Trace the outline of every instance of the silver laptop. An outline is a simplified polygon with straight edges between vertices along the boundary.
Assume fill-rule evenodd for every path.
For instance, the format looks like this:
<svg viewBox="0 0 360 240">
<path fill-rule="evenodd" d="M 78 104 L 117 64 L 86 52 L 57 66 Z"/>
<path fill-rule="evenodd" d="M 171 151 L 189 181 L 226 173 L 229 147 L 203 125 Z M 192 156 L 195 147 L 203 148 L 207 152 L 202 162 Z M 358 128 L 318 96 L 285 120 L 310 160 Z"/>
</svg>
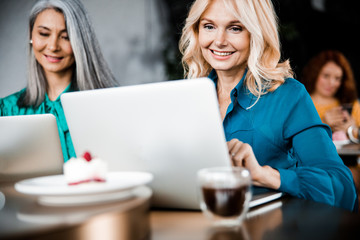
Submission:
<svg viewBox="0 0 360 240">
<path fill-rule="evenodd" d="M 154 179 L 150 186 L 154 190 L 153 206 L 160 207 L 191 209 L 199 209 L 196 190 L 196 173 L 200 168 L 219 166 L 230 166 L 230 161 L 220 115 L 215 87 L 213 82 L 206 78 L 188 80 L 181 80 L 105 89 L 68 93 L 61 95 L 61 100 L 77 156 L 82 155 L 86 150 L 108 161 L 110 171 L 147 171 L 154 174 Z"/>
<path fill-rule="evenodd" d="M 18 180 L 31 177 L 58 174 L 62 173 L 63 157 L 58 132 L 56 120 L 54 116 L 50 114 L 43 114 L 39 115 L 27 115 L 0 117 L 0 182 L 5 182 Z"/>
</svg>

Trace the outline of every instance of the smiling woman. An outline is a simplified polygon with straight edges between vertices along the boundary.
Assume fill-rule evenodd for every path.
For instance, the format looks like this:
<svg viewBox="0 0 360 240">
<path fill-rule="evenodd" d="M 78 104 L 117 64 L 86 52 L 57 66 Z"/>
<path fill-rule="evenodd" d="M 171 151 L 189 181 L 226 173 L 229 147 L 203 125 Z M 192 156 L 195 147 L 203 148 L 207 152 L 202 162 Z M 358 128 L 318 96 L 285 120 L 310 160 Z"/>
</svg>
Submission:
<svg viewBox="0 0 360 240">
<path fill-rule="evenodd" d="M 213 80 L 217 92 L 219 105 L 230 157 L 234 166 L 242 166 L 248 168 L 251 174 L 253 184 L 258 187 L 274 189 L 301 198 L 309 199 L 352 210 L 357 210 L 356 194 L 355 187 L 351 173 L 341 160 L 332 141 L 330 128 L 321 122 L 310 97 L 302 84 L 292 78 L 292 71 L 288 61 L 281 62 L 280 49 L 275 12 L 271 0 L 195 0 L 190 10 L 179 44 L 185 73 L 188 78 L 208 77 Z"/>
<path fill-rule="evenodd" d="M 351 126 L 355 132 L 349 136 L 354 135 L 358 138 L 358 126 L 360 126 L 360 105 L 357 97 L 356 84 L 353 72 L 349 61 L 342 52 L 335 50 L 324 50 L 311 58 L 303 70 L 302 79 L 308 91 L 323 122 L 329 125 L 334 132 L 342 132 L 346 133 Z"/>
<path fill-rule="evenodd" d="M 250 44 L 250 35 L 247 29 L 243 26 L 239 20 L 232 15 L 229 15 L 227 9 L 222 1 L 215 1 L 201 17 L 199 27 L 199 43 L 203 57 L 213 68 L 217 69 L 217 74 L 230 74 L 239 78 L 243 75 L 246 67 L 246 63 L 249 56 Z"/>
<path fill-rule="evenodd" d="M 30 13 L 29 26 L 28 83 L 26 88 L 7 97 L 0 99 L 0 116 L 6 116 L 50 113 L 56 117 L 64 158 L 65 162 L 71 157 L 75 157 L 75 153 L 66 121 L 60 100 L 60 95 L 65 92 L 110 87 L 117 85 L 115 80 L 107 64 L 104 59 L 88 15 L 80 0 L 39 0 L 33 7 Z"/>
<path fill-rule="evenodd" d="M 75 61 L 74 56 L 67 32 L 64 17 L 62 13 L 57 11 L 54 9 L 49 9 L 42 12 L 37 16 L 31 34 L 31 40 L 35 57 L 37 61 L 42 67 L 47 80 L 48 85 L 47 94 L 50 100 L 54 101 L 66 87 L 70 84 L 73 71 L 73 65 Z"/>
</svg>

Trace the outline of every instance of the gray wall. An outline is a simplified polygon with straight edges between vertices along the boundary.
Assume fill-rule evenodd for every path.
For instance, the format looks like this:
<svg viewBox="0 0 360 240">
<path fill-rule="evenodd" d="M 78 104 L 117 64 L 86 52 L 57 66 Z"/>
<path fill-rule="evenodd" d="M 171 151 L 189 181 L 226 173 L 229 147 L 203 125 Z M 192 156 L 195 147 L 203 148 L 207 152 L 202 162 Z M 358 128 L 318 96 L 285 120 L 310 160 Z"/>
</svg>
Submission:
<svg viewBox="0 0 360 240">
<path fill-rule="evenodd" d="M 160 0 L 82 0 L 89 13 L 104 55 L 108 63 L 116 78 L 121 85 L 129 85 L 152 82 L 162 81 L 166 79 L 163 51 L 166 46 L 167 18 L 167 13 Z M 0 98 L 8 95 L 25 87 L 26 83 L 28 31 L 28 15 L 31 8 L 37 0 L 0 0 Z"/>
</svg>

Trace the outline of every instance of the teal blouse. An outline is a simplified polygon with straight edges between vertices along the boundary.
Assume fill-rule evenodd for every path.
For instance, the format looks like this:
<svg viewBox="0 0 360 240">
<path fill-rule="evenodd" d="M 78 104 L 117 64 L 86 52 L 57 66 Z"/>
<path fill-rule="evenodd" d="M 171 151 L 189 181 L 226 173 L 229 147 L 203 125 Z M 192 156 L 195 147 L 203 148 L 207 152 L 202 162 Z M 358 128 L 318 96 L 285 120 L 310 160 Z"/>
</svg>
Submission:
<svg viewBox="0 0 360 240">
<path fill-rule="evenodd" d="M 231 92 L 231 103 L 228 108 L 223 124 L 227 141 L 235 138 L 247 143 L 252 146 L 255 155 L 260 165 L 268 165 L 278 170 L 281 178 L 281 185 L 279 190 L 294 196 L 328 204 L 352 210 L 357 207 L 357 196 L 351 172 L 344 164 L 339 156 L 331 139 L 331 130 L 327 125 L 323 124 L 317 112 L 309 95 L 302 84 L 295 79 L 289 78 L 276 90 L 263 95 L 255 105 L 250 108 L 257 98 L 251 94 L 244 84 L 245 74 L 238 84 Z M 213 70 L 209 76 L 216 85 L 217 81 L 217 73 Z"/>
<path fill-rule="evenodd" d="M 76 156 L 75 152 L 64 113 L 60 100 L 60 95 L 55 101 L 51 101 L 46 94 L 43 102 L 36 108 L 28 107 L 24 107 L 20 108 L 17 103 L 19 99 L 24 93 L 26 89 L 22 89 L 22 90 L 6 97 L 0 99 L 0 116 L 26 115 L 37 114 L 52 114 L 56 117 L 59 135 L 63 154 L 64 162 L 71 158 Z M 64 93 L 73 91 L 71 84 L 62 92 Z"/>
</svg>

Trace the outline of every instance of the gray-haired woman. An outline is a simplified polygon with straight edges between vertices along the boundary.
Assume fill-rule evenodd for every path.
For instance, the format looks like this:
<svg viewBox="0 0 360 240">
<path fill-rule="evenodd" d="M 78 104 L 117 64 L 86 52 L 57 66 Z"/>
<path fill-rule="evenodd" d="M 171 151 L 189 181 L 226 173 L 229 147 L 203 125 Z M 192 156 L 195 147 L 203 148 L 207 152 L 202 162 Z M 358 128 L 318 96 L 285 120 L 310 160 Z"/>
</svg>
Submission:
<svg viewBox="0 0 360 240">
<path fill-rule="evenodd" d="M 78 0 L 40 0 L 33 7 L 30 13 L 29 22 L 29 59 L 28 80 L 27 87 L 15 93 L 0 100 L 0 116 L 39 114 L 51 113 L 56 117 L 58 125 L 61 144 L 65 161 L 74 156 L 75 154 L 68 128 L 60 100 L 60 95 L 65 92 L 111 87 L 118 85 L 102 55 L 102 54 L 88 15 L 82 3 Z"/>
</svg>

